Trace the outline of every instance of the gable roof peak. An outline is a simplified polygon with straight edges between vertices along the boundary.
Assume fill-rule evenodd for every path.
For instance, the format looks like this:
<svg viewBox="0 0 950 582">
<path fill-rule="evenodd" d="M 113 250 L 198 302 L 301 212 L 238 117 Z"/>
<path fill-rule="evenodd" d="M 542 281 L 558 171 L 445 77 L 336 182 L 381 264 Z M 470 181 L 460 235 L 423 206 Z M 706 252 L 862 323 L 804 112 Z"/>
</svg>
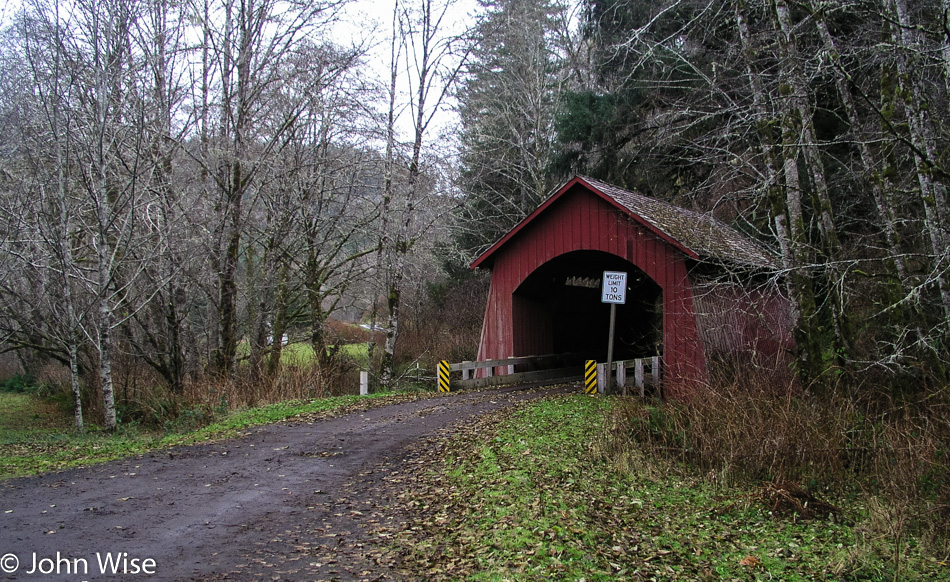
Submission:
<svg viewBox="0 0 950 582">
<path fill-rule="evenodd" d="M 576 176 L 554 192 L 535 210 L 492 246 L 474 260 L 472 269 L 482 265 L 489 257 L 555 201 L 579 184 L 624 212 L 633 219 L 645 225 L 652 231 L 685 254 L 697 259 L 707 258 L 742 265 L 773 269 L 778 267 L 779 261 L 771 251 L 753 239 L 741 233 L 708 213 L 703 213 L 687 209 L 585 176 Z"/>
</svg>

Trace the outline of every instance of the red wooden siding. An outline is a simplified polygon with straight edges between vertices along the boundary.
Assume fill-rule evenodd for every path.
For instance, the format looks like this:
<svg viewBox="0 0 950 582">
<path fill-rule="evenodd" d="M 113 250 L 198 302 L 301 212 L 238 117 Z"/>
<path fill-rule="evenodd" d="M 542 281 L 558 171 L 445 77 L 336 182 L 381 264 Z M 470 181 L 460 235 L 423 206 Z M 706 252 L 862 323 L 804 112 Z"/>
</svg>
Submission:
<svg viewBox="0 0 950 582">
<path fill-rule="evenodd" d="M 590 274 L 602 265 L 613 265 L 637 267 L 659 287 L 662 299 L 662 355 L 666 390 L 671 396 L 685 395 L 691 384 L 707 379 L 707 354 L 743 352 L 766 357 L 780 357 L 793 347 L 791 314 L 788 301 L 775 287 L 752 288 L 748 282 L 722 284 L 691 280 L 689 265 L 706 255 L 739 264 L 769 268 L 769 256 L 739 234 L 703 215 L 656 202 L 596 181 L 574 178 L 472 264 L 493 270 L 478 356 L 480 360 L 552 353 L 561 337 L 586 328 L 588 319 L 600 317 L 599 312 L 572 306 L 573 296 L 547 297 L 550 273 L 556 281 L 562 269 L 576 268 Z M 642 299 L 649 302 L 656 296 L 656 286 L 640 287 Z M 551 299 L 568 318 L 555 322 L 556 312 L 543 303 Z M 643 320 L 629 319 L 628 330 L 639 330 Z M 538 269 L 560 257 L 558 264 Z M 714 232 L 708 239 L 696 233 Z M 695 249 L 682 242 L 688 238 Z M 539 275 L 525 282 L 535 272 Z"/>
<path fill-rule="evenodd" d="M 760 363 L 767 364 L 781 363 L 794 349 L 794 337 L 792 332 L 794 320 L 790 302 L 773 282 L 754 287 L 727 282 L 714 281 L 696 283 L 693 289 L 698 329 L 708 355 L 742 353 Z"/>
<path fill-rule="evenodd" d="M 553 353 L 553 323 L 548 313 L 537 302 L 514 294 L 513 299 L 514 332 L 512 355 L 541 355 Z"/>
<path fill-rule="evenodd" d="M 646 273 L 662 290 L 663 304 L 664 368 L 670 387 L 684 381 L 705 377 L 705 359 L 695 319 L 692 291 L 684 255 L 634 219 L 582 185 L 576 183 L 572 189 L 554 200 L 493 251 L 491 258 L 492 278 L 478 360 L 549 353 L 551 344 L 551 321 L 545 321 L 543 312 L 529 300 L 514 294 L 529 275 L 544 264 L 568 252 L 582 250 L 601 251 L 629 261 Z"/>
</svg>

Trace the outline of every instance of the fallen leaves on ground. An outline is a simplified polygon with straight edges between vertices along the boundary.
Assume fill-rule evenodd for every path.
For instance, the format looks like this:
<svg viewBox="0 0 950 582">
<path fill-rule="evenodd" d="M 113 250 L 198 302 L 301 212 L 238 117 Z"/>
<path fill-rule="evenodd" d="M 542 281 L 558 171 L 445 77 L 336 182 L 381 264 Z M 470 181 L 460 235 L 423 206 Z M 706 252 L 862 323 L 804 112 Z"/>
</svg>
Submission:
<svg viewBox="0 0 950 582">
<path fill-rule="evenodd" d="M 396 559 L 396 578 L 438 580 L 742 580 L 886 579 L 890 570 L 886 555 L 861 550 L 854 528 L 837 522 L 774 519 L 747 490 L 707 485 L 686 471 L 661 463 L 643 471 L 616 469 L 597 444 L 603 438 L 605 401 L 578 395 L 522 405 L 475 419 L 408 454 L 398 472 L 385 479 L 390 486 L 399 489 L 392 509 L 400 515 L 400 526 L 386 534 Z M 905 579 L 927 579 L 933 572 L 918 572 Z"/>
</svg>

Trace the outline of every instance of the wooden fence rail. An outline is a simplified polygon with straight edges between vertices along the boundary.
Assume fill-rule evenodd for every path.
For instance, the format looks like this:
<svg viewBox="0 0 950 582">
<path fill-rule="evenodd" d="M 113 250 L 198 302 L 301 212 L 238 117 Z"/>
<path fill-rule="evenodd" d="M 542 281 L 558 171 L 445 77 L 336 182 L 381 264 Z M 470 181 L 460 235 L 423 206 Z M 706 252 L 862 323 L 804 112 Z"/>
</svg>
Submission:
<svg viewBox="0 0 950 582">
<path fill-rule="evenodd" d="M 583 366 L 579 364 L 564 366 L 565 361 L 577 360 L 574 354 L 551 354 L 539 356 L 527 356 L 479 361 L 467 361 L 449 364 L 445 362 L 446 370 L 439 373 L 439 390 L 479 388 L 526 382 L 561 379 L 570 380 L 583 378 Z M 614 362 L 611 368 L 611 373 L 615 371 L 617 380 L 616 385 L 626 396 L 628 387 L 627 371 L 633 369 L 633 386 L 637 387 L 641 396 L 645 395 L 646 386 L 660 386 L 660 356 L 653 357 Z M 605 364 L 597 364 L 598 392 L 606 394 L 606 381 L 608 374 Z M 482 377 L 477 377 L 476 370 L 486 370 Z M 452 379 L 448 376 L 454 372 L 462 379 Z"/>
<path fill-rule="evenodd" d="M 466 361 L 448 365 L 449 372 L 460 372 L 461 380 L 450 380 L 451 388 L 459 389 L 478 388 L 525 382 L 580 377 L 581 373 L 579 366 L 566 367 L 562 365 L 564 361 L 574 357 L 570 354 L 549 354 L 551 355 L 514 357 L 509 358 L 479 361 Z M 482 377 L 476 378 L 476 370 L 487 370 Z"/>
<path fill-rule="evenodd" d="M 616 387 L 621 390 L 623 395 L 627 396 L 627 389 L 629 385 L 627 372 L 632 368 L 634 372 L 633 377 L 633 386 L 637 388 L 641 397 L 645 396 L 646 386 L 652 386 L 660 390 L 661 370 L 659 355 L 647 358 L 619 361 L 613 363 L 609 372 L 606 363 L 597 364 L 597 372 L 598 392 L 602 394 L 607 393 L 607 382 L 611 372 L 616 373 Z"/>
</svg>

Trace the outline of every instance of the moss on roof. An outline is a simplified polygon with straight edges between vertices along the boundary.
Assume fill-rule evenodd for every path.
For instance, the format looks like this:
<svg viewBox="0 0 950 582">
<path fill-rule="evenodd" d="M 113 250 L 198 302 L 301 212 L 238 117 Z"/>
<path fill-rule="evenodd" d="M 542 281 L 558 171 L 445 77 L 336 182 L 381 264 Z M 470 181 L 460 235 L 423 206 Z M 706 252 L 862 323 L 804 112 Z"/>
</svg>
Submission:
<svg viewBox="0 0 950 582">
<path fill-rule="evenodd" d="M 699 256 L 751 266 L 771 268 L 779 268 L 779 258 L 758 242 L 710 215 L 686 209 L 587 177 L 579 177 L 582 181 L 644 221 Z"/>
</svg>

